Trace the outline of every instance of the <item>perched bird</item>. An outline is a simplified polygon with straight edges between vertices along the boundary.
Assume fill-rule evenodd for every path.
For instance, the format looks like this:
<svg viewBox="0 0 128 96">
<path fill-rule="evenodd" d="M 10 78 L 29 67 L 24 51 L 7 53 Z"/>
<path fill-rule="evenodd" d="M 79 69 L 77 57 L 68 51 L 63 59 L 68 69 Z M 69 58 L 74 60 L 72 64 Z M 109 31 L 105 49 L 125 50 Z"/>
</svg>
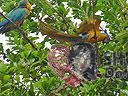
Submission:
<svg viewBox="0 0 128 96">
<path fill-rule="evenodd" d="M 31 9 L 31 5 L 28 0 L 21 0 L 16 8 L 9 12 L 6 17 L 12 21 L 18 26 L 21 26 L 22 25 L 24 20 L 30 13 Z M 13 25 L 9 20 L 5 19 L 4 20 L 0 22 L 0 33 L 5 33 L 12 30 L 16 28 L 17 27 Z"/>
<path fill-rule="evenodd" d="M 89 18 L 89 19 L 83 21 L 80 25 L 77 31 L 77 34 L 75 35 L 68 34 L 63 32 L 61 32 L 58 30 L 54 28 L 48 24 L 41 21 L 40 22 L 39 31 L 44 35 L 46 35 L 51 38 L 64 41 L 75 43 L 78 42 L 86 42 L 93 43 L 106 40 L 106 39 L 109 40 L 109 36 L 105 33 L 101 33 L 100 29 L 99 29 L 101 21 L 101 20 L 97 18 L 96 17 L 94 21 L 93 20 L 93 18 Z M 95 24 L 93 26 L 93 21 Z"/>
</svg>

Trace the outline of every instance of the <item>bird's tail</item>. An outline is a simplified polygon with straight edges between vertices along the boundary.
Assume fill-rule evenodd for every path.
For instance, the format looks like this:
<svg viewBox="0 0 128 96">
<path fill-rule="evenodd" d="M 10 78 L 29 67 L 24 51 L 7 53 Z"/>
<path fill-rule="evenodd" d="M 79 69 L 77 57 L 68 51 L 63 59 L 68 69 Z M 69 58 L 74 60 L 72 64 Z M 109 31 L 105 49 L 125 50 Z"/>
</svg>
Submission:
<svg viewBox="0 0 128 96">
<path fill-rule="evenodd" d="M 40 23 L 39 30 L 43 35 L 46 35 L 51 38 L 63 41 L 72 42 L 84 42 L 84 41 L 80 36 L 72 35 L 62 32 L 61 32 L 56 29 L 55 29 L 46 23 L 45 23 L 41 21 Z"/>
</svg>

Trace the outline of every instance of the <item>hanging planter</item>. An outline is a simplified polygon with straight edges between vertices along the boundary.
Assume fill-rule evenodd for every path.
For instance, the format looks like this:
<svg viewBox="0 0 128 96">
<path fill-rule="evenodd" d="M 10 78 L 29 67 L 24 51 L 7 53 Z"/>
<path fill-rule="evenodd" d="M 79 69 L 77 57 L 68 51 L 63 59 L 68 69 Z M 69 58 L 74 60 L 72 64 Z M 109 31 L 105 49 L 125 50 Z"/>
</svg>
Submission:
<svg viewBox="0 0 128 96">
<path fill-rule="evenodd" d="M 48 53 L 48 64 L 53 71 L 63 80 L 65 81 L 65 83 L 74 87 L 76 87 L 80 85 L 81 81 L 88 80 L 92 80 L 96 79 L 95 72 L 96 74 L 95 54 L 95 53 L 94 49 L 92 45 L 88 43 L 78 43 L 71 46 L 71 47 L 59 44 L 57 45 L 53 45 Z"/>
</svg>

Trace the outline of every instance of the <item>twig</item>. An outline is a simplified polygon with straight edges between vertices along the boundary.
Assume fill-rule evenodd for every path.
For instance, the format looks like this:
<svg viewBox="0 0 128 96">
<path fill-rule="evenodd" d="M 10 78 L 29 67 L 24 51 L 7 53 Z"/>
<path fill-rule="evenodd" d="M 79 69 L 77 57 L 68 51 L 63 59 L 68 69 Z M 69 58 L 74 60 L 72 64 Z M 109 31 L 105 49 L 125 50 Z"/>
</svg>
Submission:
<svg viewBox="0 0 128 96">
<path fill-rule="evenodd" d="M 37 50 L 37 49 L 33 43 L 31 42 L 27 36 L 25 31 L 23 30 L 18 26 L 11 20 L 4 15 L 0 12 L 1 17 L 2 16 L 14 25 L 19 32 L 21 33 L 28 43 L 30 43 L 33 48 Z"/>
</svg>

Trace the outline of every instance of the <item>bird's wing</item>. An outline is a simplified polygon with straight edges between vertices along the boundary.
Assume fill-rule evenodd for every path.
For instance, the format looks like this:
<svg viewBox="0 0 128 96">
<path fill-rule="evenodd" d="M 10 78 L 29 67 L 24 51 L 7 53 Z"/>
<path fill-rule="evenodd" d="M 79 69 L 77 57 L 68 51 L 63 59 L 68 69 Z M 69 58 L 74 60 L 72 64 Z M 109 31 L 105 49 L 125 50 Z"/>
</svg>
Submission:
<svg viewBox="0 0 128 96">
<path fill-rule="evenodd" d="M 1 23 L 0 21 L 0 28 L 5 25 L 8 24 L 8 20 L 4 19 Z"/>
<path fill-rule="evenodd" d="M 24 8 L 17 8 L 13 10 L 7 15 L 7 19 L 8 18 L 14 22 L 14 23 L 21 20 L 26 16 L 27 12 Z M 0 27 L 1 27 L 9 23 L 10 22 L 6 19 L 5 19 L 1 22 L 0 23 Z"/>
</svg>

